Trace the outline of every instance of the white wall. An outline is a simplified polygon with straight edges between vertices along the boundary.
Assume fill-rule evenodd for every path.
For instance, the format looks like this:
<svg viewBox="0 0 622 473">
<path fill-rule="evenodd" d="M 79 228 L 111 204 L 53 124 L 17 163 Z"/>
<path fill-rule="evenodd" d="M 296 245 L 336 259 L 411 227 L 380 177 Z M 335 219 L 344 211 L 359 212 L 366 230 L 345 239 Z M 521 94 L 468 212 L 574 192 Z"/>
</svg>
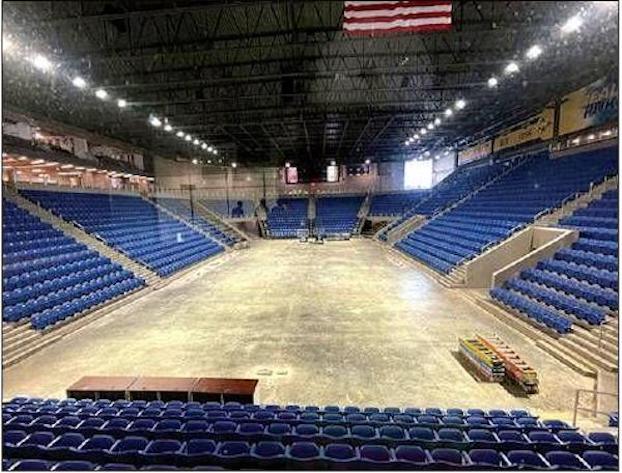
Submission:
<svg viewBox="0 0 622 473">
<path fill-rule="evenodd" d="M 433 185 L 436 185 L 452 172 L 454 171 L 455 167 L 455 154 L 451 152 L 448 156 L 441 155 L 440 159 L 434 161 L 433 166 Z"/>
</svg>

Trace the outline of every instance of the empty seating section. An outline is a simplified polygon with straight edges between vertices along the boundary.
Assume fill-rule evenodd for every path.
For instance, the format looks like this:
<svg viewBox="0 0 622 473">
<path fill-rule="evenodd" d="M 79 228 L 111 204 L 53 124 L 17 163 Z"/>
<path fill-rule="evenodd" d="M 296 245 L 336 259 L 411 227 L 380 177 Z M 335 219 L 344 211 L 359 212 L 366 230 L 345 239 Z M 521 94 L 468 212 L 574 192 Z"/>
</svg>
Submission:
<svg viewBox="0 0 622 473">
<path fill-rule="evenodd" d="M 558 159 L 549 159 L 548 155 L 542 155 L 531 158 L 454 208 L 431 220 L 398 243 L 398 248 L 440 271 L 448 272 L 457 265 L 472 258 L 490 246 L 504 239 L 518 229 L 532 222 L 540 215 L 562 204 L 566 199 L 589 190 L 591 183 L 601 182 L 604 178 L 617 173 L 617 156 L 615 147 L 602 150 L 579 153 Z M 600 255 L 593 257 L 597 268 L 613 270 L 616 266 L 616 257 L 609 255 Z M 566 250 L 565 259 L 575 260 L 584 265 L 588 256 L 579 250 Z M 591 224 L 597 223 L 592 219 Z"/>
<path fill-rule="evenodd" d="M 196 209 L 193 210 L 190 200 L 185 199 L 167 198 L 158 197 L 155 202 L 174 214 L 191 223 L 209 235 L 210 237 L 224 245 L 231 246 L 240 241 L 240 239 L 235 233 L 223 232 L 215 225 L 197 213 Z"/>
<path fill-rule="evenodd" d="M 429 195 L 429 191 L 412 191 L 414 192 L 402 193 L 378 194 L 373 196 L 370 207 L 369 216 L 381 216 L 394 217 L 401 216 L 407 211 L 416 205 Z"/>
<path fill-rule="evenodd" d="M 315 227 L 318 235 L 347 234 L 351 234 L 356 228 L 358 221 L 358 213 L 365 198 L 360 197 L 328 197 L 318 198 L 316 202 L 316 208 Z"/>
<path fill-rule="evenodd" d="M 3 405 L 3 464 L 6 469 L 21 470 L 35 465 L 43 469 L 163 469 L 217 468 L 236 469 L 415 469 L 422 467 L 437 469 L 496 469 L 538 466 L 544 469 L 562 469 L 573 465 L 581 469 L 617 469 L 617 438 L 607 433 L 584 434 L 562 421 L 542 421 L 523 410 L 512 411 L 471 409 L 369 408 L 326 406 L 269 406 L 171 401 L 167 403 L 161 401 L 55 400 L 16 398 Z"/>
<path fill-rule="evenodd" d="M 592 325 L 599 325 L 606 321 L 606 312 L 618 310 L 618 274 L 617 270 L 618 238 L 617 232 L 618 198 L 617 190 L 604 193 L 601 199 L 593 201 L 586 207 L 576 210 L 573 215 L 562 220 L 559 224 L 580 230 L 579 239 L 571 247 L 560 250 L 551 259 L 539 262 L 536 268 L 532 268 L 522 271 L 520 275 L 510 280 L 501 288 L 496 288 L 491 291 L 492 297 L 561 333 L 569 332 L 572 321 L 580 320 Z"/>
<path fill-rule="evenodd" d="M 3 199 L 3 295 L 3 320 L 13 322 L 28 318 L 35 329 L 42 329 L 143 286 L 143 280 L 80 243 L 9 201 Z"/>
<path fill-rule="evenodd" d="M 300 230 L 308 229 L 308 199 L 304 198 L 285 198 L 277 200 L 276 204 L 269 211 L 267 217 L 267 225 L 270 237 L 275 238 L 295 238 Z"/>
<path fill-rule="evenodd" d="M 431 189 L 427 196 L 414 206 L 405 212 L 401 218 L 394 221 L 386 227 L 386 231 L 391 230 L 405 221 L 415 215 L 420 215 L 431 216 L 449 207 L 468 195 L 500 174 L 508 168 L 505 165 L 496 164 L 492 165 L 463 166 L 459 168 Z M 386 242 L 386 232 L 384 239 Z"/>
<path fill-rule="evenodd" d="M 23 195 L 64 218 L 80 225 L 88 232 L 97 236 L 113 247 L 150 268 L 162 276 L 167 276 L 194 263 L 198 262 L 223 251 L 223 247 L 212 239 L 194 230 L 184 223 L 170 216 L 142 198 L 133 196 L 41 191 L 37 190 L 21 190 Z"/>
<path fill-rule="evenodd" d="M 239 199 L 232 200 L 200 199 L 199 203 L 205 206 L 214 212 L 226 218 L 235 216 L 237 215 L 232 214 L 233 210 L 237 207 L 237 203 Z M 242 203 L 242 213 L 241 217 L 253 216 L 255 206 L 253 201 L 249 200 L 240 200 Z"/>
</svg>

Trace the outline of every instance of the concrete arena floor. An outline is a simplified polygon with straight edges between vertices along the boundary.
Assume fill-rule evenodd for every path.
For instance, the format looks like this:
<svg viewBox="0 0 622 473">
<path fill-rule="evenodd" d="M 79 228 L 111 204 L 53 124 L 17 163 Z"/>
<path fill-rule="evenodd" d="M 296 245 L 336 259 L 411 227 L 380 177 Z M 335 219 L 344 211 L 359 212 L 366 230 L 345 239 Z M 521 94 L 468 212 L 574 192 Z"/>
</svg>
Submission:
<svg viewBox="0 0 622 473">
<path fill-rule="evenodd" d="M 63 397 L 65 388 L 83 375 L 259 377 L 258 400 L 262 403 L 327 405 L 476 407 L 491 408 L 526 407 L 541 415 L 571 420 L 574 395 L 576 388 L 593 388 L 593 381 L 577 374 L 540 350 L 529 340 L 461 297 L 459 290 L 447 290 L 373 241 L 359 240 L 312 245 L 291 241 L 253 241 L 253 248 L 229 254 L 108 315 L 3 372 L 3 399 L 20 394 L 47 397 Z M 541 393 L 530 398 L 515 397 L 500 385 L 477 382 L 454 357 L 459 337 L 497 332 L 534 366 L 540 375 Z"/>
</svg>

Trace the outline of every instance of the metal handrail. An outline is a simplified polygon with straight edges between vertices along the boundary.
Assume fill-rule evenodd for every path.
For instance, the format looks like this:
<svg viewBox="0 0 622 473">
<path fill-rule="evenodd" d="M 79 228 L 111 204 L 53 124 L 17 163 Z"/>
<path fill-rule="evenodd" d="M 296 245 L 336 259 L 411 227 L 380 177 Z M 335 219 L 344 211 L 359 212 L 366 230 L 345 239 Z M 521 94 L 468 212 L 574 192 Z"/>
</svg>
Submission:
<svg viewBox="0 0 622 473">
<path fill-rule="evenodd" d="M 611 414 L 609 412 L 599 411 L 597 409 L 597 396 L 608 396 L 612 397 L 617 400 L 619 394 L 615 393 L 594 390 L 584 389 L 577 389 L 575 393 L 575 397 L 573 411 L 573 426 L 576 426 L 577 418 L 578 411 L 586 411 L 591 413 L 594 418 L 598 414 L 607 415 Z M 593 395 L 593 407 L 591 408 L 579 407 L 579 401 L 582 393 L 587 393 Z"/>
</svg>

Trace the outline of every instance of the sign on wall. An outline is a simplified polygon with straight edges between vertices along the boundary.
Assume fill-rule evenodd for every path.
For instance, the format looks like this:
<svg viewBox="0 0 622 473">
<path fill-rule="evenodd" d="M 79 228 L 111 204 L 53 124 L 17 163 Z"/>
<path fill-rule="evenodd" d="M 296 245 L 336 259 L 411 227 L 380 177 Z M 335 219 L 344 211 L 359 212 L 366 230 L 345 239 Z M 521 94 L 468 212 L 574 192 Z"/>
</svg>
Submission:
<svg viewBox="0 0 622 473">
<path fill-rule="evenodd" d="M 486 157 L 492 153 L 492 140 L 488 140 L 460 151 L 458 154 L 458 166 Z"/>
<path fill-rule="evenodd" d="M 563 135 L 591 127 L 599 126 L 615 119 L 618 115 L 618 92 L 617 75 L 610 74 L 580 89 L 565 96 L 560 109 L 559 135 Z"/>
<path fill-rule="evenodd" d="M 510 128 L 495 138 L 493 147 L 495 152 L 508 148 L 516 146 L 536 140 L 547 140 L 553 137 L 554 109 L 546 109 L 537 115 L 521 123 Z"/>
</svg>

